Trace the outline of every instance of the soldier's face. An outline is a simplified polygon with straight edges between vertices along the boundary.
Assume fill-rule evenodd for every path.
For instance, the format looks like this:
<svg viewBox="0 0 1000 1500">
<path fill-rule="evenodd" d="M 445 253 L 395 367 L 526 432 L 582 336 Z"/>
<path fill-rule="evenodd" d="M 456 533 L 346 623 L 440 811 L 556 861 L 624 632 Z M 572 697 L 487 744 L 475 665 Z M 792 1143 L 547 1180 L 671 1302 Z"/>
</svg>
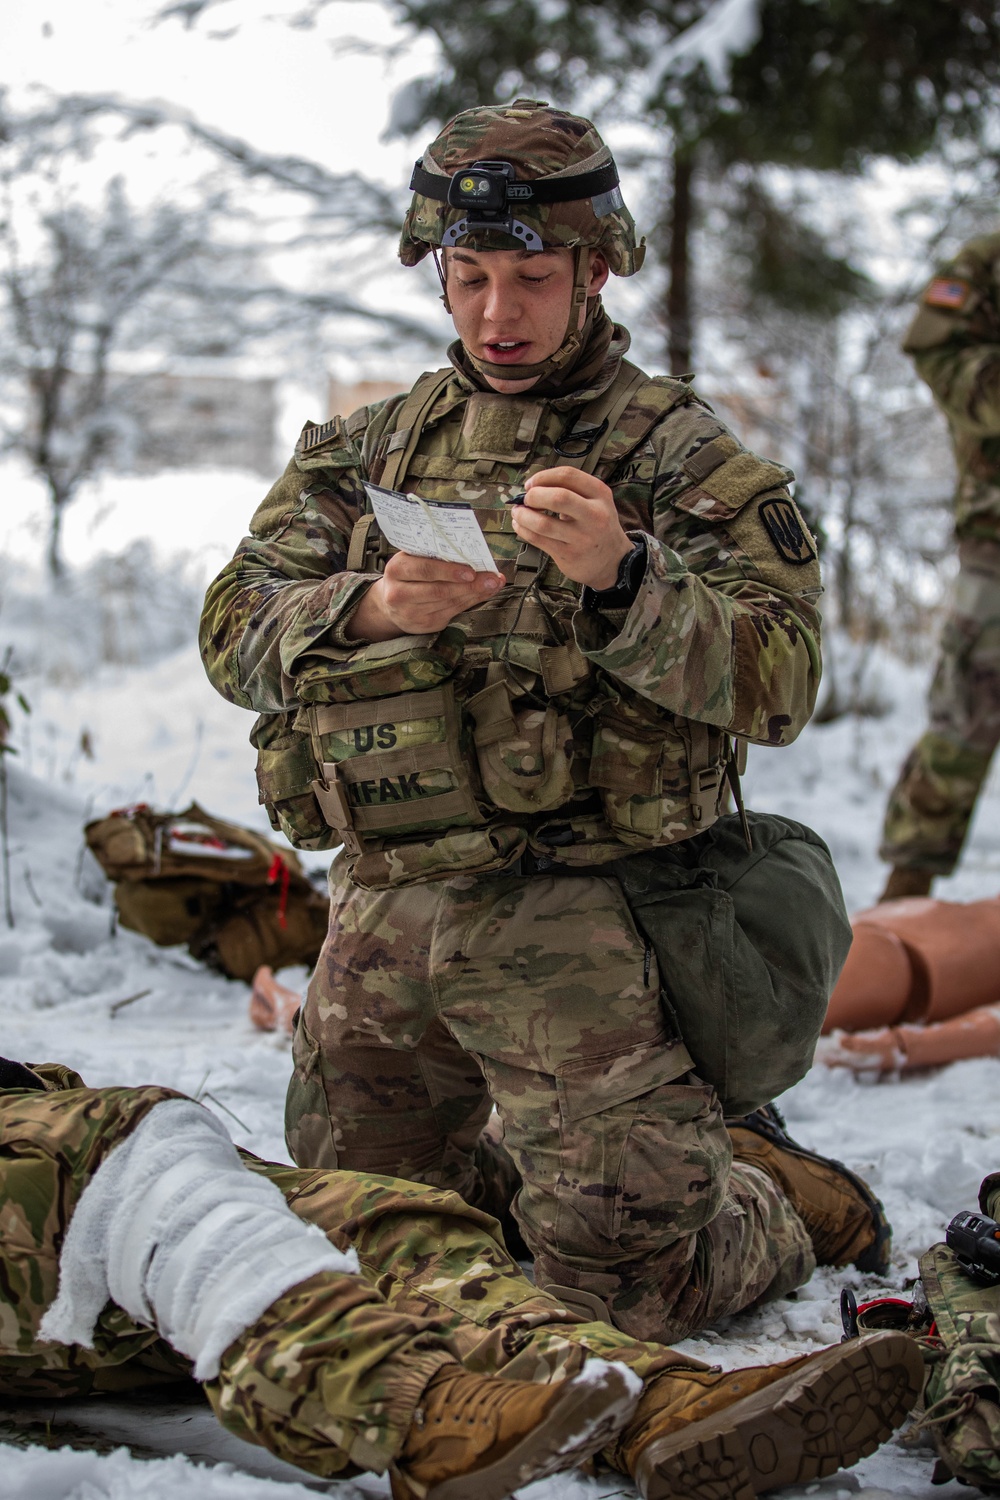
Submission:
<svg viewBox="0 0 1000 1500">
<path fill-rule="evenodd" d="M 570 249 L 556 248 L 533 253 L 523 250 L 479 252 L 458 248 L 447 251 L 445 259 L 447 291 L 455 328 L 464 346 L 476 357 L 494 364 L 524 365 L 543 361 L 558 349 L 566 335 L 573 288 L 574 256 Z M 591 249 L 587 296 L 597 296 L 610 272 L 603 253 Z M 538 380 L 506 380 L 486 375 L 487 382 L 500 393 L 514 393 L 528 388 Z M 580 309 L 581 324 L 586 310 Z"/>
</svg>

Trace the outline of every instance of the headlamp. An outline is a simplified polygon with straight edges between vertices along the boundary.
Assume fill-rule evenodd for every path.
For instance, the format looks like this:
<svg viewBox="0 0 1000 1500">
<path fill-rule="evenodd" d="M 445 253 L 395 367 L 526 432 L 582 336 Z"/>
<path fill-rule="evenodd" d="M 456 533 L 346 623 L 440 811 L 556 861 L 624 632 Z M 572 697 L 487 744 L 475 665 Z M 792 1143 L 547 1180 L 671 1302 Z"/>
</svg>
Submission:
<svg viewBox="0 0 1000 1500">
<path fill-rule="evenodd" d="M 514 179 L 514 168 L 510 163 L 497 161 L 476 162 L 472 167 L 457 171 L 450 181 L 447 200 L 450 206 L 466 211 L 474 217 L 476 223 L 495 223 L 509 218 L 508 201 L 508 185 Z"/>
</svg>

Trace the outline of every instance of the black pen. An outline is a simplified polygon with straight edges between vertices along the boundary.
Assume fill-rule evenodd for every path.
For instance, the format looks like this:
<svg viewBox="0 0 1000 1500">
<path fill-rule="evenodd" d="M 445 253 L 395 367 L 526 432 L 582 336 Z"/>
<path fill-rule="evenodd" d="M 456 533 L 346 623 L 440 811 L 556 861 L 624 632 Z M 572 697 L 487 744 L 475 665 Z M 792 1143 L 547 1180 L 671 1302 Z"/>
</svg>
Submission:
<svg viewBox="0 0 1000 1500">
<path fill-rule="evenodd" d="M 524 504 L 526 499 L 526 491 L 521 490 L 504 499 L 504 505 L 512 506 Z M 558 519 L 562 519 L 561 513 L 550 511 L 552 510 L 541 510 L 537 513 Z"/>
</svg>

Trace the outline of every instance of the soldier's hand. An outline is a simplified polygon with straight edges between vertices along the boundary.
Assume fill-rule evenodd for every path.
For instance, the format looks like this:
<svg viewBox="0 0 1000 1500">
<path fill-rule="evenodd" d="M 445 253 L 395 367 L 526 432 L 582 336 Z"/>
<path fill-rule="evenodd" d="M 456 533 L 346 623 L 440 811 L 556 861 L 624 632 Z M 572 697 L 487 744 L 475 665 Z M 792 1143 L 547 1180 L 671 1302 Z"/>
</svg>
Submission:
<svg viewBox="0 0 1000 1500">
<path fill-rule="evenodd" d="M 599 479 L 571 467 L 558 467 L 536 473 L 527 480 L 524 502 L 513 507 L 512 518 L 514 530 L 522 540 L 548 553 L 563 574 L 575 581 L 600 591 L 615 586 L 620 561 L 634 546 L 621 525 L 610 488 Z"/>
<path fill-rule="evenodd" d="M 391 557 L 382 576 L 366 593 L 345 628 L 349 639 L 369 642 L 386 640 L 408 634 L 431 634 L 443 629 L 454 617 L 492 597 L 503 585 L 504 579 L 499 574 L 475 571 L 469 567 L 399 552 Z"/>
</svg>

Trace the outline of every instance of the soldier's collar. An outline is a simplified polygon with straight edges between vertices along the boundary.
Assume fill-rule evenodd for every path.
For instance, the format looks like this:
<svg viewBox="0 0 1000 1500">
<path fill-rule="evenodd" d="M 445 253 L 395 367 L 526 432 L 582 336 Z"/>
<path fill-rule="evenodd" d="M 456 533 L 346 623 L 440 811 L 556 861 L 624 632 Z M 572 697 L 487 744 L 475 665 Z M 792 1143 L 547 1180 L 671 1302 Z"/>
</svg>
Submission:
<svg viewBox="0 0 1000 1500">
<path fill-rule="evenodd" d="M 598 298 L 588 320 L 590 325 L 583 347 L 571 366 L 557 376 L 546 377 L 522 395 L 529 400 L 544 399 L 560 411 L 594 399 L 610 386 L 630 345 L 630 335 L 623 325 L 612 323 Z M 471 363 L 461 342 L 457 339 L 448 348 L 448 356 L 458 375 L 460 383 L 467 392 L 492 389 Z"/>
</svg>

